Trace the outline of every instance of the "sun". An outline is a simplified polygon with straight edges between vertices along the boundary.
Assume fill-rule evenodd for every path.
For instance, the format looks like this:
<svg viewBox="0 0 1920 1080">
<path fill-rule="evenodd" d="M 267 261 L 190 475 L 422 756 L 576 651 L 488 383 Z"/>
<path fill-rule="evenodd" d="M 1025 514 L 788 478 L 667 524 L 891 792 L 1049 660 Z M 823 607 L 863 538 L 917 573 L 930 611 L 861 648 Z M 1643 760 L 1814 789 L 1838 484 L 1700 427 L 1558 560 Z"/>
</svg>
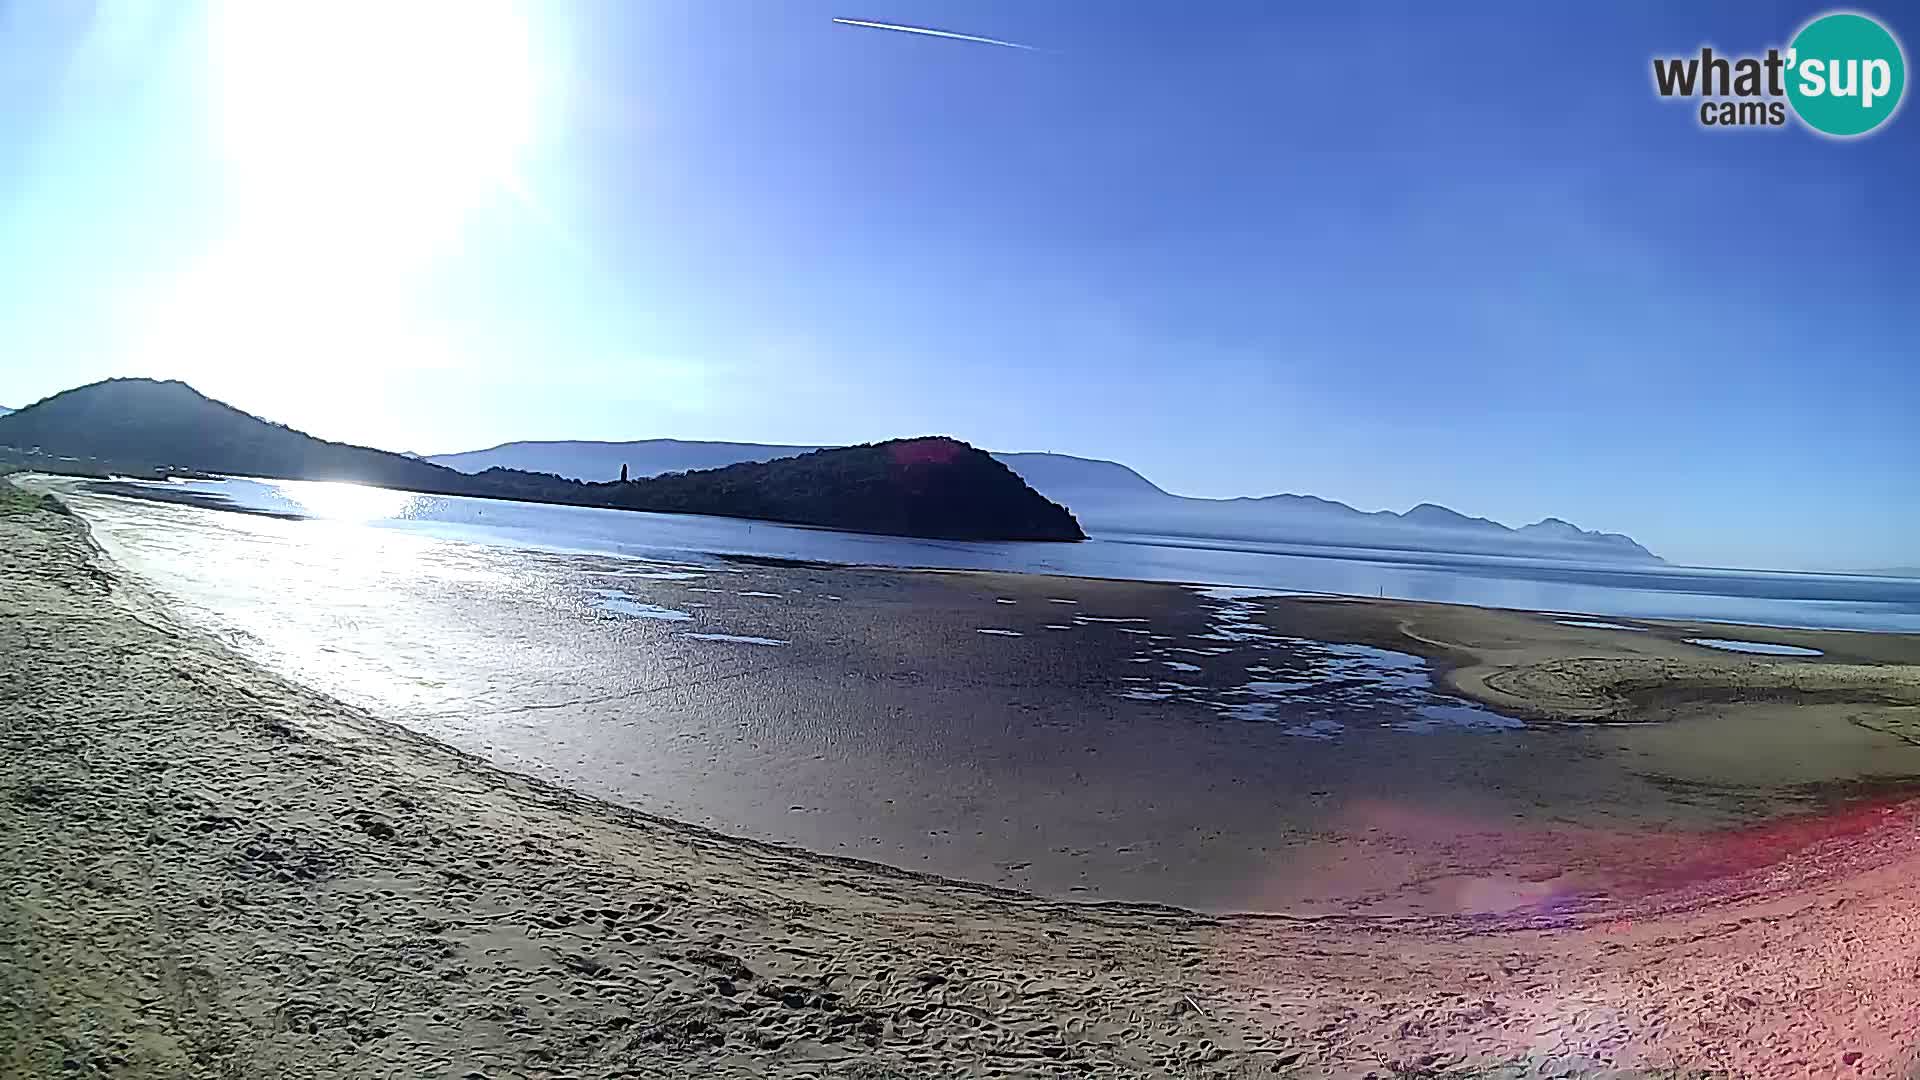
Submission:
<svg viewBox="0 0 1920 1080">
<path fill-rule="evenodd" d="M 210 10 L 214 106 L 233 213 L 257 228 L 285 231 L 296 240 L 391 245 L 444 232 L 478 201 L 519 190 L 518 161 L 533 133 L 537 89 L 526 12 L 503 0 L 407 0 L 395 4 L 355 0 L 231 0 Z"/>
<path fill-rule="evenodd" d="M 530 14 L 540 9 L 503 0 L 226 0 L 206 8 L 209 77 L 204 84 L 223 183 L 222 220 L 201 248 L 128 302 L 127 341 L 143 372 L 183 378 L 209 393 L 230 395 L 290 421 L 348 410 L 400 371 L 444 368 L 459 363 L 444 329 L 421 305 L 440 263 L 459 256 L 462 234 L 484 206 L 538 208 L 523 178 L 524 162 L 544 111 Z"/>
</svg>

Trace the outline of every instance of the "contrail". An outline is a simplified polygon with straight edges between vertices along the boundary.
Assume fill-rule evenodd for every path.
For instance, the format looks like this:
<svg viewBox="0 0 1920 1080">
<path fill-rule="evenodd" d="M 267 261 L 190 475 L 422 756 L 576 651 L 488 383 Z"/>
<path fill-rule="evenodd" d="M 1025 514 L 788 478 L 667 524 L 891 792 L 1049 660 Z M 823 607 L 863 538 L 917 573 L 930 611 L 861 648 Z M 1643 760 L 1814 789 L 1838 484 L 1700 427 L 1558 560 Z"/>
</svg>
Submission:
<svg viewBox="0 0 1920 1080">
<path fill-rule="evenodd" d="M 842 18 L 833 18 L 833 22 L 837 24 L 909 33 L 1032 51 L 1034 46 L 985 37 L 921 27 Z"/>
</svg>

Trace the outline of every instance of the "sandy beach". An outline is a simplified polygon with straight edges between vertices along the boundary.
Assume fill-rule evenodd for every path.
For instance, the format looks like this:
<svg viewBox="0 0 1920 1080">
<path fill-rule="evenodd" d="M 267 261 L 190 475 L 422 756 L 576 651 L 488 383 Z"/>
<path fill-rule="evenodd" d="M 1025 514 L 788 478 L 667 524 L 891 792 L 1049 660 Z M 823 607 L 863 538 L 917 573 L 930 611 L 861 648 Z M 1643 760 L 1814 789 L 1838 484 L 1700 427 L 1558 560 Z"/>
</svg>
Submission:
<svg viewBox="0 0 1920 1080">
<path fill-rule="evenodd" d="M 1436 779 L 1408 769 L 1408 791 L 1487 777 L 1485 802 L 1456 820 L 1399 791 L 1320 815 L 1261 906 L 1293 915 L 1237 915 L 1031 895 L 722 835 L 518 775 L 272 674 L 181 622 L 95 548 L 75 518 L 12 499 L 0 521 L 0 763 L 0 1032 L 0 1074 L 24 1076 L 1181 1076 L 1914 1075 L 1920 1036 L 1920 805 L 1904 795 L 1920 712 L 1919 647 L 1908 637 L 1642 623 L 1630 634 L 1517 613 L 1428 605 L 1262 597 L 1243 619 L 1285 634 L 1413 652 L 1434 662 L 1449 690 L 1563 735 L 1521 748 L 1462 733 Z M 893 574 L 906 590 L 985 592 L 1037 612 L 1060 584 L 1037 576 Z M 1704 635 L 1821 649 L 1817 659 L 1713 657 L 1685 640 Z M 1222 724 L 1186 766 L 1231 757 L 1244 733 Z M 1137 731 L 1124 712 L 1103 732 L 1148 755 L 1172 743 Z M 1490 829 L 1489 809 L 1539 802 L 1524 828 Z M 1668 794 L 1655 823 L 1629 811 L 1654 790 Z M 955 662 L 991 671 L 990 635 Z M 1137 586 L 1076 581 L 1082 595 Z"/>
</svg>

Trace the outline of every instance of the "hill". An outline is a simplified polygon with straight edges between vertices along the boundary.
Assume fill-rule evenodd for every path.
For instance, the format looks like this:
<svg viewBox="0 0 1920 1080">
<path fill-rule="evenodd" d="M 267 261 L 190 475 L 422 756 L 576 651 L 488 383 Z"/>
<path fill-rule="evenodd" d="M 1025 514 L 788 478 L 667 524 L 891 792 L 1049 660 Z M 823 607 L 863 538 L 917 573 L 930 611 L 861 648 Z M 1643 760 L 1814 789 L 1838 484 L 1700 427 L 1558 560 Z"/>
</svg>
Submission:
<svg viewBox="0 0 1920 1080">
<path fill-rule="evenodd" d="M 106 467 L 147 469 L 158 468 L 284 478 L 346 481 L 440 493 L 465 493 L 473 481 L 455 470 L 369 448 L 324 441 L 207 398 L 182 382 L 141 379 L 113 379 L 65 391 L 0 418 L 0 445 L 23 453 L 96 462 Z"/>
<path fill-rule="evenodd" d="M 322 440 L 207 398 L 183 383 L 118 378 L 70 390 L 0 418 L 0 448 L 13 463 L 51 470 L 182 471 L 293 479 L 344 481 L 429 493 L 765 519 L 849 530 L 944 538 L 1008 540 L 1084 540 L 1084 535 L 1068 510 L 1046 500 L 988 455 L 954 439 L 914 439 L 824 451 L 772 463 L 684 473 L 630 483 L 587 483 L 551 474 L 495 467 L 473 475 L 405 455 Z"/>
<path fill-rule="evenodd" d="M 1618 534 L 1587 531 L 1554 517 L 1518 529 L 1427 502 L 1403 512 L 1365 512 L 1341 502 L 1310 495 L 1290 494 L 1224 499 L 1196 498 L 1169 493 L 1122 463 L 1050 453 L 994 453 L 995 457 L 1048 499 L 1072 507 L 1078 520 L 1095 530 L 1254 541 L 1307 546 L 1332 546 L 1500 555 L 1586 561 L 1662 561 L 1629 537 Z M 626 442 L 552 441 L 506 443 L 486 450 L 434 456 L 426 460 L 467 471 L 498 467 L 548 471 L 579 480 L 612 480 L 625 465 L 632 477 L 644 477 L 686 468 L 778 460 L 818 448 L 786 445 L 656 439 Z"/>
<path fill-rule="evenodd" d="M 829 448 L 823 446 L 658 439 L 626 441 L 516 441 L 482 450 L 428 456 L 424 460 L 472 474 L 495 468 L 551 473 L 587 482 L 616 479 L 624 468 L 632 479 L 672 472 L 715 469 L 741 463 L 771 461 Z M 1108 495 L 1162 496 L 1166 494 L 1130 468 L 1117 463 L 1048 453 L 993 453 L 994 457 L 1043 493 L 1053 489 L 1098 492 Z"/>
<path fill-rule="evenodd" d="M 952 539 L 1080 540 L 1086 537 L 1067 508 L 1044 498 L 994 457 L 954 438 L 930 437 L 816 451 L 766 462 L 746 462 L 712 470 L 678 472 L 622 483 L 584 485 L 604 504 L 639 510 L 708 514 L 831 527 L 867 532 Z"/>
</svg>

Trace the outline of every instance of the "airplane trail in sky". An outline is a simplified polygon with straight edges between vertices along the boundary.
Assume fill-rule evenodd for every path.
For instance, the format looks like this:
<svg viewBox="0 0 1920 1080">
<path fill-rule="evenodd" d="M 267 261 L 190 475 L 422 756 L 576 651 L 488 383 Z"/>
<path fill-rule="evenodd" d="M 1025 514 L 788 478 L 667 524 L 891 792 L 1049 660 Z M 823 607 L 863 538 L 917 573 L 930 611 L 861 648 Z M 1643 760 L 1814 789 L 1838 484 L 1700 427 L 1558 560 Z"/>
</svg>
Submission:
<svg viewBox="0 0 1920 1080">
<path fill-rule="evenodd" d="M 1032 51 L 1034 46 L 985 37 L 927 28 L 843 18 L 833 18 L 835 24 L 910 33 Z"/>
</svg>

